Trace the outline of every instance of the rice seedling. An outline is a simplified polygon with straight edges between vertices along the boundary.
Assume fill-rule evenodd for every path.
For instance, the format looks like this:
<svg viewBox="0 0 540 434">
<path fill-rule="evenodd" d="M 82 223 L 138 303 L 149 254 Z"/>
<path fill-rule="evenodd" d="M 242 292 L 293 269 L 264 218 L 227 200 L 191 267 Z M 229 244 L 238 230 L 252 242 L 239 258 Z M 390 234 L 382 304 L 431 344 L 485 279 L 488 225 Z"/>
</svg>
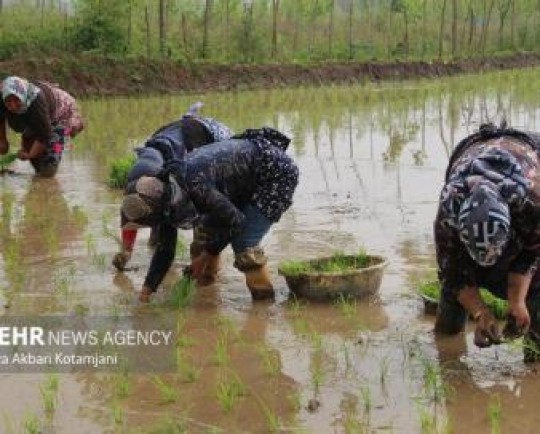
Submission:
<svg viewBox="0 0 540 434">
<path fill-rule="evenodd" d="M 73 220 L 76 226 L 81 229 L 85 227 L 88 223 L 89 219 L 87 214 L 82 207 L 76 205 L 74 205 L 71 212 Z"/>
<path fill-rule="evenodd" d="M 356 412 L 353 408 L 349 408 L 345 413 L 342 421 L 343 429 L 346 434 L 355 434 L 359 433 L 366 432 L 364 425 L 358 418 Z"/>
<path fill-rule="evenodd" d="M 17 160 L 17 154 L 15 153 L 8 153 L 0 156 L 0 173 L 4 173 L 8 171 L 8 169 L 9 165 L 10 165 Z"/>
<path fill-rule="evenodd" d="M 173 286 L 169 295 L 169 302 L 174 308 L 179 309 L 184 308 L 190 305 L 192 301 L 195 294 L 196 288 L 195 282 L 188 276 L 184 276 L 176 282 Z"/>
<path fill-rule="evenodd" d="M 239 398 L 246 395 L 246 388 L 236 374 L 232 373 L 232 375 L 223 376 L 216 386 L 216 393 L 219 404 L 225 413 L 229 413 L 235 406 Z"/>
<path fill-rule="evenodd" d="M 44 412 L 48 420 L 51 421 L 54 416 L 56 410 L 57 404 L 57 396 L 59 381 L 58 376 L 54 374 L 49 374 L 46 379 L 44 384 L 40 386 L 40 391 Z"/>
<path fill-rule="evenodd" d="M 124 422 L 124 413 L 122 408 L 118 403 L 114 403 L 111 409 L 113 421 L 115 425 L 120 426 L 122 426 Z"/>
<path fill-rule="evenodd" d="M 194 364 L 189 361 L 188 358 L 183 355 L 180 349 L 177 349 L 176 354 L 176 361 L 177 373 L 179 374 L 183 381 L 190 383 L 197 381 L 200 377 L 202 369 L 200 368 L 196 368 Z"/>
<path fill-rule="evenodd" d="M 42 433 L 40 420 L 39 420 L 38 416 L 33 413 L 26 413 L 23 420 L 22 424 L 23 432 L 25 434 L 40 434 Z"/>
<path fill-rule="evenodd" d="M 360 386 L 360 397 L 362 402 L 364 413 L 364 415 L 368 417 L 370 416 L 373 405 L 373 400 L 371 390 L 368 384 Z"/>
<path fill-rule="evenodd" d="M 230 359 L 228 349 L 228 345 L 229 339 L 227 330 L 222 330 L 219 335 L 217 341 L 214 354 L 214 361 L 217 366 L 224 366 L 228 365 Z"/>
<path fill-rule="evenodd" d="M 98 254 L 96 253 L 92 255 L 92 262 L 97 269 L 101 272 L 104 273 L 107 269 L 108 268 L 106 255 L 104 253 L 100 253 Z"/>
<path fill-rule="evenodd" d="M 119 158 L 113 161 L 111 165 L 109 176 L 108 185 L 112 188 L 120 189 L 124 188 L 127 184 L 127 180 L 128 174 L 130 170 L 133 166 L 137 158 L 133 155 L 130 155 L 125 157 Z"/>
<path fill-rule="evenodd" d="M 497 298 L 485 289 L 481 288 L 480 293 L 484 302 L 493 313 L 497 319 L 505 319 L 508 305 L 507 301 Z M 418 284 L 418 293 L 425 298 L 434 302 L 438 302 L 441 290 L 440 283 L 436 280 L 428 280 L 430 281 L 425 281 Z"/>
<path fill-rule="evenodd" d="M 310 366 L 311 379 L 311 383 L 313 387 L 313 389 L 316 393 L 319 391 L 320 387 L 324 381 L 324 374 L 322 353 L 314 353 L 312 356 Z"/>
<path fill-rule="evenodd" d="M 499 395 L 494 395 L 490 397 L 487 410 L 488 414 L 488 418 L 490 423 L 491 433 L 494 434 L 501 434 L 502 409 L 501 401 Z"/>
<path fill-rule="evenodd" d="M 255 394 L 254 394 L 263 413 L 268 431 L 268 432 L 272 433 L 276 433 L 281 432 L 282 425 L 281 420 L 277 414 L 264 402 L 262 398 Z"/>
<path fill-rule="evenodd" d="M 443 379 L 440 367 L 435 363 L 426 358 L 422 358 L 422 363 L 424 370 L 424 383 L 423 388 L 426 395 L 432 402 L 439 403 L 447 396 L 449 390 Z"/>
<path fill-rule="evenodd" d="M 287 395 L 287 400 L 291 405 L 294 412 L 294 413 L 298 413 L 300 411 L 301 407 L 301 396 L 300 391 L 296 390 Z"/>
<path fill-rule="evenodd" d="M 343 294 L 339 294 L 339 297 L 335 300 L 334 304 L 338 307 L 343 316 L 349 319 L 357 317 L 357 304 L 356 300 L 352 297 L 348 296 L 344 296 Z"/>
<path fill-rule="evenodd" d="M 430 408 L 423 406 L 419 407 L 420 424 L 421 434 L 437 434 L 437 425 L 436 414 L 432 412 Z"/>
<path fill-rule="evenodd" d="M 274 376 L 278 375 L 281 371 L 281 362 L 278 354 L 274 351 L 263 344 L 261 344 L 255 349 L 261 358 L 264 373 L 269 375 Z"/>
<path fill-rule="evenodd" d="M 87 254 L 91 257 L 97 253 L 96 248 L 96 242 L 94 237 L 92 233 L 89 232 L 85 234 L 85 241 L 87 252 Z"/>
<path fill-rule="evenodd" d="M 113 393 L 114 397 L 119 399 L 123 399 L 129 396 L 131 392 L 132 386 L 131 379 L 128 371 L 126 370 L 119 374 L 114 375 L 113 380 Z"/>
<path fill-rule="evenodd" d="M 176 402 L 178 398 L 178 393 L 174 386 L 165 382 L 157 375 L 153 375 L 151 380 L 159 391 L 161 400 L 160 401 L 161 404 L 168 404 Z"/>
<path fill-rule="evenodd" d="M 388 355 L 383 357 L 380 361 L 379 367 L 380 367 L 379 377 L 381 385 L 385 385 L 387 380 L 390 366 L 390 358 Z"/>
</svg>

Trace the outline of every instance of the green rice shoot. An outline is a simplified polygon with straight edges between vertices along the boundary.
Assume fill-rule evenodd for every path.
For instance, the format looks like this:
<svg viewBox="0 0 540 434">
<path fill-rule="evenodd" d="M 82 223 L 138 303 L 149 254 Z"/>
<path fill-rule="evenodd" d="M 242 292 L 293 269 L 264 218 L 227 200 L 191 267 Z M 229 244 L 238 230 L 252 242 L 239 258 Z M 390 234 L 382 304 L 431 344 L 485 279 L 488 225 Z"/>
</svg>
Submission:
<svg viewBox="0 0 540 434">
<path fill-rule="evenodd" d="M 108 184 L 111 188 L 122 189 L 127 185 L 128 174 L 131 169 L 136 161 L 136 157 L 133 155 L 129 155 L 131 156 L 124 157 L 114 160 L 111 166 L 109 177 Z"/>
<path fill-rule="evenodd" d="M 189 306 L 194 296 L 196 288 L 195 281 L 188 276 L 184 276 L 175 283 L 170 293 L 169 300 L 170 304 L 175 308 L 180 309 Z"/>
<path fill-rule="evenodd" d="M 1 155 L 0 158 L 0 172 L 2 172 L 6 171 L 8 166 L 14 162 L 17 158 L 17 154 L 13 153 L 7 153 L 9 154 Z"/>
<path fill-rule="evenodd" d="M 487 290 L 481 287 L 480 292 L 481 296 L 485 303 L 497 319 L 505 319 L 508 305 L 507 301 L 496 297 Z M 435 280 L 430 280 L 419 283 L 418 287 L 418 292 L 424 297 L 433 300 L 434 302 L 438 302 L 441 289 L 439 281 Z"/>
</svg>

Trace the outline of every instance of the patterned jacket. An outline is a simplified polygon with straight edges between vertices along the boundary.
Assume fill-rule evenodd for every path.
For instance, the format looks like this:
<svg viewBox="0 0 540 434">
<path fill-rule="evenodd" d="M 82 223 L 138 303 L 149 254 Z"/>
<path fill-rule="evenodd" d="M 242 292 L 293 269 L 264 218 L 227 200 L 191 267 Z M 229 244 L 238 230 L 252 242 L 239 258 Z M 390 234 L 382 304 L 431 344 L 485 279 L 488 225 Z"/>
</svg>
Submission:
<svg viewBox="0 0 540 434">
<path fill-rule="evenodd" d="M 486 179 L 494 183 L 509 207 L 511 219 L 510 239 L 502 255 L 492 269 L 524 274 L 534 266 L 540 254 L 540 162 L 536 136 L 524 134 L 514 130 L 491 130 L 467 137 L 456 147 L 447 170 L 445 183 L 440 196 L 438 211 L 434 225 L 434 234 L 439 275 L 444 291 L 455 293 L 465 286 L 478 286 L 479 274 L 487 271 L 477 265 L 469 255 L 459 238 L 457 219 L 460 206 L 474 184 L 481 180 Z"/>
<path fill-rule="evenodd" d="M 232 139 L 199 149 L 188 154 L 184 161 L 175 160 L 169 164 L 171 172 L 193 206 L 187 206 L 184 200 L 178 202 L 178 207 L 172 207 L 169 220 L 160 227 L 160 245 L 155 253 L 146 279 L 145 284 L 154 289 L 159 285 L 174 256 L 174 244 L 168 241 L 176 239 L 176 228 L 180 227 L 185 228 L 193 219 L 193 210 L 202 217 L 205 228 L 220 234 L 211 245 L 206 247 L 210 254 L 217 254 L 223 250 L 235 234 L 242 229 L 246 216 L 240 211 L 246 204 L 254 204 L 270 221 L 277 222 L 281 216 L 291 205 L 299 174 L 296 164 L 285 152 L 281 144 L 261 136 L 252 135 L 248 138 Z"/>
</svg>

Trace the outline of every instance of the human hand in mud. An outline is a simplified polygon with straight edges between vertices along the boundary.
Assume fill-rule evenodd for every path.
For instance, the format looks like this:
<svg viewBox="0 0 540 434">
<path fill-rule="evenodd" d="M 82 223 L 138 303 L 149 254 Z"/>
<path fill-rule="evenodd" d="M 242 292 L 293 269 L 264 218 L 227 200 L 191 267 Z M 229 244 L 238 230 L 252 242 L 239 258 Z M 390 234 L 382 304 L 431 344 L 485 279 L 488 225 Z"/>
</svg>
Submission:
<svg viewBox="0 0 540 434">
<path fill-rule="evenodd" d="M 20 160 L 28 160 L 29 158 L 29 153 L 21 149 L 21 150 L 18 151 L 17 155 Z"/>
<path fill-rule="evenodd" d="M 503 330 L 503 336 L 508 339 L 515 339 L 519 337 L 524 335 L 527 331 L 530 325 L 530 316 L 527 308 L 524 302 L 516 305 L 510 305 L 507 315 L 507 321 Z"/>
<path fill-rule="evenodd" d="M 112 263 L 114 266 L 118 271 L 124 271 L 129 260 L 130 260 L 131 256 L 131 252 L 127 251 L 121 251 L 116 254 L 113 258 Z"/>
<path fill-rule="evenodd" d="M 501 343 L 501 335 L 495 319 L 492 313 L 487 309 L 483 309 L 475 315 L 476 325 L 474 336 L 474 344 L 480 348 L 490 347 L 493 344 L 497 345 Z"/>
</svg>

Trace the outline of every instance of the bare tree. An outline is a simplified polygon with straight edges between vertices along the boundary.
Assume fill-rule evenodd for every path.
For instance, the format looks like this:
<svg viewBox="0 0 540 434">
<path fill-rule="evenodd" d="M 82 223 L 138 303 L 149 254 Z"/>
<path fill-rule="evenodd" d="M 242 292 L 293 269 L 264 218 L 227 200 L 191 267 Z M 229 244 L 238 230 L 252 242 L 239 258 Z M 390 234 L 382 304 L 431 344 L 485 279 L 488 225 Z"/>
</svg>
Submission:
<svg viewBox="0 0 540 434">
<path fill-rule="evenodd" d="M 441 58 L 443 53 L 443 49 L 444 31 L 444 24 L 446 9 L 447 4 L 447 0 L 443 0 L 442 8 L 441 13 L 440 27 L 439 38 L 439 57 Z"/>
<path fill-rule="evenodd" d="M 328 50 L 330 58 L 332 56 L 333 48 L 334 26 L 334 18 L 335 4 L 335 0 L 330 0 L 330 13 L 329 17 L 328 36 Z"/>
<path fill-rule="evenodd" d="M 277 40 L 278 16 L 279 12 L 280 0 L 272 0 L 272 49 L 271 54 L 273 60 L 277 57 Z"/>
<path fill-rule="evenodd" d="M 353 39 L 353 29 L 354 7 L 354 0 L 349 0 L 349 59 L 352 60 L 354 56 Z"/>
<path fill-rule="evenodd" d="M 145 6 L 145 16 L 146 36 L 146 42 L 147 56 L 150 57 L 151 53 L 151 37 L 150 26 L 149 7 L 147 3 Z"/>
<path fill-rule="evenodd" d="M 490 23 L 492 11 L 495 3 L 495 0 L 491 0 L 491 2 L 488 10 L 487 11 L 487 17 L 485 13 L 485 20 L 482 33 L 481 44 L 481 50 L 482 56 L 484 56 L 487 38 L 488 31 Z M 486 11 L 485 6 L 484 8 L 484 12 Z M 486 4 L 484 1 L 484 7 Z"/>
<path fill-rule="evenodd" d="M 504 27 L 505 21 L 513 5 L 514 1 L 512 0 L 497 0 L 497 8 L 499 12 L 499 49 L 503 49 L 503 37 Z"/>
<path fill-rule="evenodd" d="M 202 50 L 202 58 L 207 58 L 208 53 L 209 35 L 209 30 L 211 19 L 211 12 L 212 8 L 213 0 L 206 0 L 205 4 L 204 17 L 203 35 Z"/>
<path fill-rule="evenodd" d="M 159 48 L 161 56 L 165 56 L 166 52 L 166 0 L 159 0 Z"/>
<path fill-rule="evenodd" d="M 457 51 L 457 33 L 458 11 L 458 0 L 452 0 L 452 56 L 455 56 Z"/>
</svg>

